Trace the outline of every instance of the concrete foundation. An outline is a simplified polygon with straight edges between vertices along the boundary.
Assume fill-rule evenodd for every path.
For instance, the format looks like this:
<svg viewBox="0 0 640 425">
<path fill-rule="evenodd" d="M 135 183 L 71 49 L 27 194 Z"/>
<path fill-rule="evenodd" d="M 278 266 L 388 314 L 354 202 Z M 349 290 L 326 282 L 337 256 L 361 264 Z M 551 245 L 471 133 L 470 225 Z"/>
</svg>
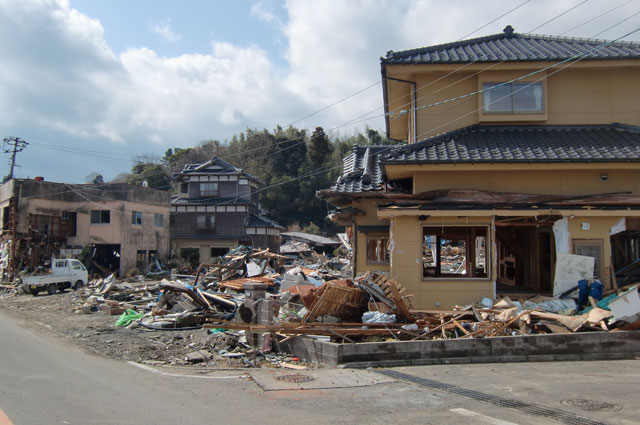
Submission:
<svg viewBox="0 0 640 425">
<path fill-rule="evenodd" d="M 329 366 L 345 365 L 351 367 L 386 367 L 437 364 L 506 362 L 628 359 L 640 356 L 640 331 L 602 332 L 501 337 L 478 339 L 463 339 L 374 343 L 341 344 L 324 341 L 310 337 L 298 337 L 290 339 L 282 349 L 287 349 L 294 355 L 311 362 Z"/>
</svg>

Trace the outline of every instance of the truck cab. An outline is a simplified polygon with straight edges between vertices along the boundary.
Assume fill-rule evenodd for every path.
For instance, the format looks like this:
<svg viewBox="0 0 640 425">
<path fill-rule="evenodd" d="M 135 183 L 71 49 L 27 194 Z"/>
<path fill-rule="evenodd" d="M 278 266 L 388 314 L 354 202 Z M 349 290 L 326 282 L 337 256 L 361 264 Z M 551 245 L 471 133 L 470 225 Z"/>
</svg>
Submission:
<svg viewBox="0 0 640 425">
<path fill-rule="evenodd" d="M 42 290 L 46 290 L 49 294 L 53 294 L 57 291 L 63 291 L 68 288 L 77 289 L 87 284 L 88 280 L 88 273 L 86 268 L 79 260 L 73 259 L 52 259 L 51 274 L 24 277 L 21 282 L 31 294 L 36 295 Z"/>
</svg>

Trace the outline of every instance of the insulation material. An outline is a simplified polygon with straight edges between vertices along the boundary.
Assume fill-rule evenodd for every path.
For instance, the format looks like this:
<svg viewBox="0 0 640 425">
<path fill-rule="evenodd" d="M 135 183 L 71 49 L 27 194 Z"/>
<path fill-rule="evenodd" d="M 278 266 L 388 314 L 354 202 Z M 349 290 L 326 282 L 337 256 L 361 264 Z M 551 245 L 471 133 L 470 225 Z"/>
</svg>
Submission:
<svg viewBox="0 0 640 425">
<path fill-rule="evenodd" d="M 618 220 L 615 225 L 610 228 L 610 236 L 626 231 L 626 219 L 623 217 Z"/>
<path fill-rule="evenodd" d="M 561 253 L 557 255 L 553 295 L 557 296 L 573 288 L 578 286 L 578 281 L 583 279 L 588 280 L 593 280 L 595 259 L 592 257 Z"/>
<path fill-rule="evenodd" d="M 637 316 L 640 312 L 640 299 L 637 286 L 635 286 L 609 303 L 609 307 L 613 315 L 613 322 L 620 320 L 628 320 Z"/>
<path fill-rule="evenodd" d="M 556 221 L 553 226 L 553 231 L 555 239 L 556 249 L 556 254 L 570 254 L 570 241 L 569 222 L 567 216 L 561 219 Z"/>
</svg>

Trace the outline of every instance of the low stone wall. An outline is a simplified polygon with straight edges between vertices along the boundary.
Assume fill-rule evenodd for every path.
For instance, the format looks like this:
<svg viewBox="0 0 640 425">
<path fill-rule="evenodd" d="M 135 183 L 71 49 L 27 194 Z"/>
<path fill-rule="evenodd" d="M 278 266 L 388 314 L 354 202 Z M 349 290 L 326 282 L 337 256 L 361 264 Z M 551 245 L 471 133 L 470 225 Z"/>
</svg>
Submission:
<svg viewBox="0 0 640 425">
<path fill-rule="evenodd" d="M 640 331 L 627 332 L 601 332 L 520 336 L 473 339 L 434 340 L 426 341 L 404 341 L 377 343 L 337 344 L 309 337 L 292 338 L 285 347 L 294 355 L 311 362 L 329 366 L 345 365 L 351 367 L 378 367 L 456 363 L 480 363 L 503 362 L 623 359 L 640 356 Z"/>
</svg>

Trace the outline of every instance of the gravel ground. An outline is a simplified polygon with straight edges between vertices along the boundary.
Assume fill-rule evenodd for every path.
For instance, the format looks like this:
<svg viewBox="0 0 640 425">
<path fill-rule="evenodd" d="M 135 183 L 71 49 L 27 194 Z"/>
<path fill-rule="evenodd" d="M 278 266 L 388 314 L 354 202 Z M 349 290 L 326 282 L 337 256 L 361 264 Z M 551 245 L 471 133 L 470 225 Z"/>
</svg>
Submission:
<svg viewBox="0 0 640 425">
<path fill-rule="evenodd" d="M 4 313 L 24 321 L 27 326 L 67 338 L 87 352 L 110 358 L 149 364 L 221 368 L 270 367 L 276 367 L 279 360 L 292 361 L 282 356 L 268 360 L 249 351 L 246 356 L 232 357 L 217 355 L 222 350 L 226 350 L 230 353 L 248 352 L 236 346 L 237 337 L 225 334 L 209 334 L 206 329 L 178 331 L 157 331 L 139 327 L 124 328 L 113 326 L 119 316 L 113 316 L 101 311 L 85 314 L 82 308 L 85 302 L 85 289 L 77 291 L 67 291 L 50 295 L 42 293 L 37 296 L 22 294 L 0 293 L 0 310 Z M 187 355 L 191 360 L 187 361 Z"/>
</svg>

